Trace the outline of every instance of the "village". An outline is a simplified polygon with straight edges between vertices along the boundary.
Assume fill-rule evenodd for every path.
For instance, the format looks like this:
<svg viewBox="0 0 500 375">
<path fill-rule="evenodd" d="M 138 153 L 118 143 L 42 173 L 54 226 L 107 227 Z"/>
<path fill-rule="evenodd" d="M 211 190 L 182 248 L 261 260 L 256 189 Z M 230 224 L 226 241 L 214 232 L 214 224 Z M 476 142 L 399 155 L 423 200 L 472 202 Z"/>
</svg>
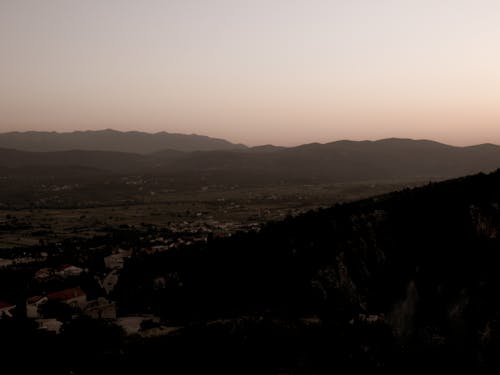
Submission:
<svg viewBox="0 0 500 375">
<path fill-rule="evenodd" d="M 120 327 L 126 335 L 146 338 L 173 334 L 182 327 L 183 322 L 166 320 L 161 309 L 154 309 L 146 298 L 139 299 L 123 290 L 128 280 L 123 276 L 130 264 L 162 254 L 217 239 L 229 237 L 238 232 L 259 231 L 264 223 L 298 215 L 311 209 L 320 207 L 335 200 L 333 193 L 324 186 L 299 192 L 294 188 L 283 188 L 241 191 L 231 190 L 223 194 L 215 188 L 207 187 L 201 189 L 204 199 L 194 196 L 175 195 L 176 200 L 138 204 L 81 208 L 45 208 L 13 209 L 0 211 L 0 319 L 23 319 L 35 323 L 39 330 L 56 335 L 64 331 L 64 327 L 82 317 L 109 323 Z M 149 293 L 149 297 L 156 295 L 171 284 L 178 282 L 176 274 L 162 270 L 141 284 L 150 290 L 133 293 Z M 336 187 L 347 196 L 369 194 L 373 189 L 359 191 L 345 187 Z M 125 180 L 127 186 L 143 185 L 145 181 Z"/>
<path fill-rule="evenodd" d="M 57 334 L 63 331 L 65 326 L 78 318 L 83 317 L 110 322 L 122 328 L 125 334 L 146 337 L 171 334 L 179 328 L 179 323 L 162 320 L 146 303 L 135 309 L 123 305 L 127 299 L 115 291 L 125 268 L 134 261 L 211 240 L 228 237 L 237 232 L 258 231 L 263 223 L 296 215 L 318 205 L 317 196 L 327 190 L 319 189 L 317 194 L 311 192 L 315 199 L 303 199 L 304 192 L 284 188 L 241 191 L 234 188 L 221 192 L 220 188 L 205 185 L 199 191 L 203 199 L 194 194 L 163 192 L 163 198 L 173 196 L 166 201 L 143 204 L 110 205 L 81 208 L 36 208 L 36 204 L 30 208 L 6 209 L 0 212 L 0 319 L 25 319 L 34 322 L 40 330 Z M 42 185 L 42 190 L 49 189 L 52 197 L 71 190 L 70 186 Z M 120 183 L 142 189 L 145 181 L 128 178 Z M 164 288 L 165 276 L 154 277 L 154 288 Z M 321 198 L 326 202 L 332 199 L 330 194 Z M 158 199 L 158 195 L 150 195 L 152 199 Z"/>
<path fill-rule="evenodd" d="M 120 306 L 113 298 L 113 293 L 126 263 L 138 257 L 147 257 L 213 238 L 229 236 L 237 230 L 258 230 L 259 225 L 255 223 L 246 226 L 231 224 L 212 226 L 208 223 L 201 227 L 180 223 L 167 229 L 152 225 L 139 228 L 118 228 L 104 236 L 97 237 L 87 240 L 80 238 L 73 238 L 57 243 L 45 243 L 27 248 L 6 250 L 2 253 L 5 257 L 0 259 L 0 280 L 5 281 L 0 288 L 0 319 L 29 319 L 35 321 L 39 329 L 56 334 L 60 333 L 64 324 L 82 316 L 94 319 L 102 319 L 120 326 L 127 335 L 138 335 L 145 337 L 170 334 L 180 328 L 164 325 L 160 318 L 147 311 L 137 314 L 122 313 Z M 160 284 L 165 281 L 157 280 Z"/>
</svg>

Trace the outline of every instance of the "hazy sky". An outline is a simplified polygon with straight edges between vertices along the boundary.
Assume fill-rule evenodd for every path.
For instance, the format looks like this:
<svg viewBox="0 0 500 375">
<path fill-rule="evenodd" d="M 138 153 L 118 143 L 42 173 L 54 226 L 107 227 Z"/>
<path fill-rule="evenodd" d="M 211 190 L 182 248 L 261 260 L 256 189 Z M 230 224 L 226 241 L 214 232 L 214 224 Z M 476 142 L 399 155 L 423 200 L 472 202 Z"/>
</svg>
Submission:
<svg viewBox="0 0 500 375">
<path fill-rule="evenodd" d="M 367 139 L 390 137 L 430 138 L 454 144 L 500 143 L 500 0 L 236 0 L 64 0 L 0 0 L 0 131 L 33 130 L 115 129 L 196 133 L 226 138 L 251 145 L 265 143 L 289 145 L 313 141 L 330 141 L 342 138 Z"/>
</svg>

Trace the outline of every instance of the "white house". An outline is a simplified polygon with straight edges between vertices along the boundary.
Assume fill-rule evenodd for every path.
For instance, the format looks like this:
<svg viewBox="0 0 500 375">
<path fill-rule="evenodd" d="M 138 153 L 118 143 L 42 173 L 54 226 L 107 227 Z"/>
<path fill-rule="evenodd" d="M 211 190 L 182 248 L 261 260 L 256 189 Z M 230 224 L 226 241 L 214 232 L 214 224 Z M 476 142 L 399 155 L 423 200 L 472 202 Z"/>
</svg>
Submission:
<svg viewBox="0 0 500 375">
<path fill-rule="evenodd" d="M 63 323 L 55 319 L 51 318 L 52 319 L 37 319 L 36 322 L 38 323 L 39 327 L 37 327 L 41 330 L 44 330 L 58 334 L 60 331 L 61 327 Z"/>
<path fill-rule="evenodd" d="M 83 269 L 72 265 L 66 264 L 64 264 L 57 269 L 56 275 L 61 276 L 59 277 L 64 277 L 79 276 L 83 271 Z"/>
<path fill-rule="evenodd" d="M 50 278 L 54 273 L 53 269 L 49 268 L 40 268 L 35 274 L 35 279 L 37 279 L 39 281 L 46 280 Z"/>
<path fill-rule="evenodd" d="M 16 305 L 15 304 L 7 303 L 9 302 L 0 301 L 0 319 L 4 317 L 12 317 L 13 315 L 14 310 L 16 307 Z"/>
<path fill-rule="evenodd" d="M 132 254 L 132 250 L 124 250 L 120 249 L 117 253 L 112 254 L 106 257 L 104 257 L 104 261 L 105 265 L 108 269 L 122 269 L 125 259 L 131 256 Z"/>
<path fill-rule="evenodd" d="M 34 296 L 29 298 L 26 300 L 26 313 L 28 318 L 40 318 L 39 307 L 48 301 L 48 297 L 38 296 Z"/>
</svg>

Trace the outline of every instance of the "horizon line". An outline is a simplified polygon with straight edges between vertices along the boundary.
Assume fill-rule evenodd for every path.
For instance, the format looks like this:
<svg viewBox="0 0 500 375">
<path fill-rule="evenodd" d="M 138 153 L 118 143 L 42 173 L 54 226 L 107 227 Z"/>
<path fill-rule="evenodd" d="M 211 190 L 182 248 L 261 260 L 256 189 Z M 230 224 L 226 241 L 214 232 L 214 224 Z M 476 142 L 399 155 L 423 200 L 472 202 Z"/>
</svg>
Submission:
<svg viewBox="0 0 500 375">
<path fill-rule="evenodd" d="M 22 131 L 16 130 L 0 132 L 0 135 L 16 134 L 37 133 L 62 134 L 87 133 L 108 132 L 113 132 L 125 134 L 130 133 L 136 133 L 152 135 L 158 135 L 162 134 L 188 136 L 195 136 L 221 140 L 240 146 L 244 146 L 250 148 L 266 146 L 270 146 L 288 148 L 300 147 L 300 146 L 316 144 L 324 145 L 339 142 L 378 142 L 390 140 L 405 140 L 437 143 L 447 146 L 461 148 L 489 145 L 496 146 L 500 146 L 500 144 L 489 142 L 485 142 L 462 145 L 449 143 L 429 138 L 417 138 L 392 136 L 381 138 L 364 138 L 360 139 L 352 138 L 341 138 L 334 140 L 324 142 L 316 141 L 312 141 L 303 143 L 299 143 L 285 146 L 271 143 L 260 143 L 253 145 L 249 145 L 243 142 L 232 141 L 226 138 L 196 133 L 187 133 L 171 132 L 163 130 L 159 131 L 129 130 L 119 130 L 111 128 L 104 128 L 102 129 L 90 129 L 61 131 L 51 130 L 26 130 Z"/>
</svg>

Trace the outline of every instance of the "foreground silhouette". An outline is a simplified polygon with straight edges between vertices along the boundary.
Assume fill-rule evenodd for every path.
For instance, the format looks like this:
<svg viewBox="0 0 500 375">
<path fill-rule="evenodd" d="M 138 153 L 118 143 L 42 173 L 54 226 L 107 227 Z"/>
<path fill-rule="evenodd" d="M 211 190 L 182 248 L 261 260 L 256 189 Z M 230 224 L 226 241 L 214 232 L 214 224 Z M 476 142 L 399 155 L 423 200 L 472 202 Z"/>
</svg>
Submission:
<svg viewBox="0 0 500 375">
<path fill-rule="evenodd" d="M 21 369 L 31 368 L 54 373 L 94 374 L 99 369 L 120 373 L 186 373 L 216 371 L 220 373 L 285 373 L 316 374 L 368 370 L 372 372 L 420 372 L 424 370 L 467 370 L 492 374 L 500 369 L 500 299 L 500 275 L 498 268 L 500 257 L 500 171 L 488 175 L 480 174 L 311 212 L 264 226 L 256 233 L 238 233 L 230 237 L 160 253 L 133 258 L 126 263 L 114 296 L 122 313 L 150 313 L 159 316 L 164 325 L 177 328 L 173 333 L 157 337 L 127 336 L 111 323 L 82 318 L 64 324 L 61 335 L 43 335 L 22 318 L 1 321 L 3 357 Z"/>
</svg>

